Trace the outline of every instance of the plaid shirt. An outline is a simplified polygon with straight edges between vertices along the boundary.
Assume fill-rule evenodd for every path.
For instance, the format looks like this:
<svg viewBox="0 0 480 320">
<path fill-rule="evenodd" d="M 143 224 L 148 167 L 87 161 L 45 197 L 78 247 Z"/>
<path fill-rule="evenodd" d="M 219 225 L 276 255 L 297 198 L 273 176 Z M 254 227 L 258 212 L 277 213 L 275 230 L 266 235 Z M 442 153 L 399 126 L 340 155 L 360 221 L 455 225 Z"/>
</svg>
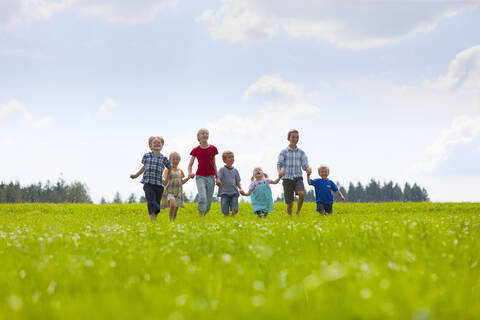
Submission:
<svg viewBox="0 0 480 320">
<path fill-rule="evenodd" d="M 285 173 L 285 176 L 281 179 L 294 179 L 302 176 L 302 169 L 305 170 L 308 166 L 308 159 L 304 151 L 297 147 L 294 151 L 289 145 L 288 147 L 282 150 L 279 155 L 277 164 L 280 166 Z"/>
<path fill-rule="evenodd" d="M 171 164 L 167 157 L 166 157 L 160 153 L 156 156 L 151 152 L 144 154 L 141 162 L 145 165 L 145 170 L 142 178 L 141 183 L 145 183 L 157 185 L 162 185 L 162 175 L 165 167 L 169 169 L 171 168 Z"/>
</svg>

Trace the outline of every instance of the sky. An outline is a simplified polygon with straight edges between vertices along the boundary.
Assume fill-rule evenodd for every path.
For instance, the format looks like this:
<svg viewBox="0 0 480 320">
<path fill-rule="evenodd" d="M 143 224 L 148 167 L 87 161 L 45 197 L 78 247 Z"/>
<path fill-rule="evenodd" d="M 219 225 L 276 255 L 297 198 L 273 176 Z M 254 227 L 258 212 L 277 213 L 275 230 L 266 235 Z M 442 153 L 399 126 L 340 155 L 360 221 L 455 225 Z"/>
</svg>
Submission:
<svg viewBox="0 0 480 320">
<path fill-rule="evenodd" d="M 204 127 L 210 130 L 210 141 L 219 151 L 232 150 L 235 154 L 235 167 L 240 171 L 243 187 L 247 188 L 254 167 L 261 166 L 271 177 L 276 175 L 276 160 L 280 150 L 288 145 L 287 133 L 292 127 L 300 131 L 299 147 L 305 151 L 312 169 L 326 163 L 330 168 L 330 178 L 346 186 L 351 182 L 387 181 L 416 183 L 426 188 L 433 202 L 479 202 L 480 172 L 480 7 L 480 0 L 464 1 L 414 0 L 410 1 L 234 0 L 213 1 L 169 0 L 1 0 L 0 5 L 0 182 L 18 181 L 23 185 L 62 179 L 86 183 L 94 202 L 99 202 L 102 196 L 110 202 L 118 191 L 124 200 L 132 193 L 142 196 L 142 185 L 128 176 L 140 170 L 143 153 L 149 152 L 147 137 L 161 135 L 165 138 L 164 155 L 176 150 L 183 156 L 179 167 L 186 171 L 192 149 L 197 145 L 196 131 Z M 196 193 L 195 181 L 189 181 L 183 186 L 187 194 Z M 280 184 L 272 187 L 275 196 L 283 190 Z M 217 156 L 217 167 L 223 166 L 222 158 Z M 315 169 L 312 178 L 319 177 Z"/>
</svg>

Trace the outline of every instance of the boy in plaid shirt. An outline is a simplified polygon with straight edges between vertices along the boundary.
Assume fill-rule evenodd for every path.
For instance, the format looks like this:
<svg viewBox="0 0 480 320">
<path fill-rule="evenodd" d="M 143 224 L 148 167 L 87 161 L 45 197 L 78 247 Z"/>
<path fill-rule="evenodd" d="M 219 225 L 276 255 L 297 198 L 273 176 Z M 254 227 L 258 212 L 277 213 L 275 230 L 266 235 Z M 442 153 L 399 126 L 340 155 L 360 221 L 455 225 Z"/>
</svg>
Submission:
<svg viewBox="0 0 480 320">
<path fill-rule="evenodd" d="M 162 184 L 162 175 L 165 168 L 171 169 L 171 166 L 169 159 L 162 154 L 160 152 L 164 144 L 164 138 L 159 136 L 155 137 L 151 136 L 148 141 L 151 152 L 145 154 L 142 159 L 143 167 L 135 174 L 131 174 L 129 178 L 134 179 L 143 173 L 143 177 L 141 181 L 144 185 L 143 188 L 147 202 L 148 211 L 151 221 L 155 221 L 157 216 L 160 211 L 160 202 L 163 194 L 164 188 Z M 171 170 L 169 170 L 168 178 L 169 178 Z"/>
<path fill-rule="evenodd" d="M 299 216 L 303 204 L 305 193 L 302 170 L 306 171 L 307 175 L 311 173 L 311 169 L 308 164 L 308 159 L 304 151 L 298 148 L 297 145 L 299 138 L 299 131 L 293 129 L 288 132 L 287 140 L 290 142 L 288 147 L 282 150 L 279 155 L 277 164 L 277 168 L 279 175 L 283 175 L 282 182 L 284 190 L 284 195 L 287 206 L 287 212 L 291 217 L 293 207 L 294 197 L 294 193 L 298 195 L 298 205 L 296 213 Z"/>
</svg>

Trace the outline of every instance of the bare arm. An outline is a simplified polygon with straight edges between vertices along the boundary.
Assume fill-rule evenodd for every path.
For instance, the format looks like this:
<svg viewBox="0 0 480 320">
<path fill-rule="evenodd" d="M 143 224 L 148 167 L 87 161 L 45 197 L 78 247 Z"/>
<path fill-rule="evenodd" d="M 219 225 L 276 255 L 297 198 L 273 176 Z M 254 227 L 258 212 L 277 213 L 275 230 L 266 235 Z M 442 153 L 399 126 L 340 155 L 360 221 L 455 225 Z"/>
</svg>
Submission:
<svg viewBox="0 0 480 320">
<path fill-rule="evenodd" d="M 218 175 L 218 173 L 217 169 L 215 155 L 213 159 L 215 174 L 217 187 L 218 186 L 220 187 L 222 184 Z"/>
<path fill-rule="evenodd" d="M 282 165 L 286 164 L 285 163 L 285 157 L 283 153 L 283 151 L 281 151 L 278 157 L 277 166 L 277 171 L 280 176 L 281 173 L 285 174 L 283 170 L 282 169 Z"/>
<path fill-rule="evenodd" d="M 183 173 L 183 170 L 182 173 L 183 178 L 181 181 L 182 186 L 184 184 L 189 180 L 190 180 L 190 177 L 188 176 L 185 177 Z"/>
<path fill-rule="evenodd" d="M 165 175 L 165 173 L 162 179 L 163 186 L 166 187 L 168 183 L 170 176 L 170 171 L 169 169 L 165 169 L 166 171 L 164 172 L 168 174 Z"/>
<path fill-rule="evenodd" d="M 284 173 L 282 169 L 281 165 L 277 164 L 277 171 L 280 176 L 281 173 L 285 174 Z"/>
<path fill-rule="evenodd" d="M 145 165 L 143 165 L 141 169 L 135 174 L 131 174 L 130 177 L 131 179 L 135 179 L 136 178 L 140 175 L 145 171 Z"/>
<path fill-rule="evenodd" d="M 302 160 L 302 168 L 306 171 L 307 175 L 311 174 L 312 171 L 311 168 L 308 163 L 308 158 L 304 152 Z"/>
<path fill-rule="evenodd" d="M 242 187 L 240 183 L 237 183 L 237 188 L 238 188 L 240 193 L 242 194 L 243 191 Z"/>
<path fill-rule="evenodd" d="M 309 185 L 311 185 L 311 181 L 310 176 L 311 173 L 307 173 L 307 181 Z"/>
<path fill-rule="evenodd" d="M 246 193 L 242 190 L 239 192 L 244 196 L 250 196 L 250 195 L 253 191 L 253 189 L 249 189 L 250 190 Z"/>
<path fill-rule="evenodd" d="M 283 173 L 278 175 L 280 176 L 276 177 L 278 178 L 274 180 L 270 180 L 269 184 L 276 184 L 280 181 L 281 177 L 285 174 L 282 172 Z"/>
<path fill-rule="evenodd" d="M 193 165 L 195 160 L 195 156 L 192 156 L 188 165 L 188 174 L 189 178 L 194 178 L 195 176 L 196 175 L 192 173 Z"/>
<path fill-rule="evenodd" d="M 339 197 L 344 201 L 345 201 L 345 199 L 341 191 L 339 190 L 336 191 L 336 192 Z"/>
</svg>

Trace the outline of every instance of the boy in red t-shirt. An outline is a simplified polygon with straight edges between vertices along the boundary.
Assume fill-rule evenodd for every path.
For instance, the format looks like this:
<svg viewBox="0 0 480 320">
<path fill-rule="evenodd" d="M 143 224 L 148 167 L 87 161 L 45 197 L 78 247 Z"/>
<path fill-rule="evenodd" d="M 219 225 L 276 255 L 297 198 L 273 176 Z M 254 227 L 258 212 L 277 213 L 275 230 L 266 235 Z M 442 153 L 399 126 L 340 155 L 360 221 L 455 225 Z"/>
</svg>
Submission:
<svg viewBox="0 0 480 320">
<path fill-rule="evenodd" d="M 215 181 L 218 186 L 222 185 L 217 175 L 217 169 L 215 160 L 215 156 L 219 153 L 215 146 L 208 144 L 209 131 L 203 128 L 197 131 L 197 140 L 199 141 L 199 145 L 192 150 L 190 154 L 192 156 L 188 166 L 189 177 L 193 179 L 196 175 L 196 181 L 198 193 L 198 211 L 201 218 L 206 215 L 210 209 L 215 185 Z M 198 161 L 198 167 L 195 175 L 192 172 L 195 157 Z"/>
</svg>

